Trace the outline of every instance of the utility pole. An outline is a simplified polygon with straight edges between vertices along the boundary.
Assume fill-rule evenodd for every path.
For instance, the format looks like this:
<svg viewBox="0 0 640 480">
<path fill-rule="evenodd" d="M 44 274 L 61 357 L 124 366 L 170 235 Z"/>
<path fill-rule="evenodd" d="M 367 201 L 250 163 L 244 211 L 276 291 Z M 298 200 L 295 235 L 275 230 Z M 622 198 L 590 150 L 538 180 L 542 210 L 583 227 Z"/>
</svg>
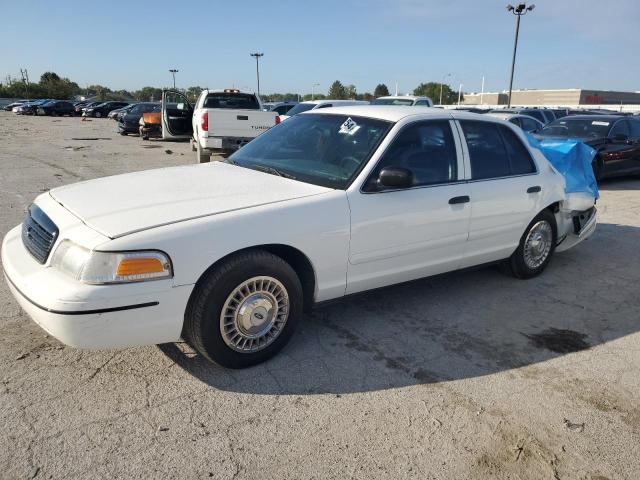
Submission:
<svg viewBox="0 0 640 480">
<path fill-rule="evenodd" d="M 447 73 L 449 74 L 444 75 L 441 82 L 440 95 L 439 105 L 442 105 L 443 95 L 443 88 L 444 82 L 446 78 L 451 76 L 451 73 Z"/>
<path fill-rule="evenodd" d="M 175 91 L 176 87 L 175 78 L 175 74 L 179 72 L 179 70 L 177 69 L 169 69 L 169 71 L 172 75 L 173 79 L 173 88 Z"/>
<path fill-rule="evenodd" d="M 312 95 L 311 99 L 313 102 L 314 98 L 314 89 L 315 87 L 320 85 L 319 83 L 316 83 L 312 84 Z"/>
<path fill-rule="evenodd" d="M 515 7 L 511 5 L 507 5 L 507 11 L 511 12 L 517 17 L 515 37 L 512 60 L 509 88 L 508 103 L 507 107 L 509 108 L 511 105 L 512 90 L 514 74 L 516 55 L 518 42 L 520 23 L 521 17 L 535 8 L 534 4 L 527 6 L 526 3 L 520 3 Z"/>
<path fill-rule="evenodd" d="M 256 61 L 256 65 L 257 83 L 257 91 L 259 97 L 260 95 L 260 88 L 259 67 L 259 61 L 260 57 L 264 56 L 264 53 L 254 52 L 256 53 L 250 53 L 250 57 L 255 57 Z"/>
</svg>

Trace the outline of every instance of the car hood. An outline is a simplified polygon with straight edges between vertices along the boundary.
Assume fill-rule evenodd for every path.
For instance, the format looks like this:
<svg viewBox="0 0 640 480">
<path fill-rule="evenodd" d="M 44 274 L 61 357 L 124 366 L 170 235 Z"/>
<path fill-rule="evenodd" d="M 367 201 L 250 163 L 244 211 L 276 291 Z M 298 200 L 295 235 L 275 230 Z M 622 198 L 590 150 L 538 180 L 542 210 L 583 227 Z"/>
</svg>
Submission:
<svg viewBox="0 0 640 480">
<path fill-rule="evenodd" d="M 301 182 L 221 162 L 150 170 L 96 179 L 57 188 L 50 191 L 52 197 L 91 228 L 111 238 L 115 238 L 139 231 L 183 221 L 208 216 L 330 192 L 331 189 Z"/>
</svg>

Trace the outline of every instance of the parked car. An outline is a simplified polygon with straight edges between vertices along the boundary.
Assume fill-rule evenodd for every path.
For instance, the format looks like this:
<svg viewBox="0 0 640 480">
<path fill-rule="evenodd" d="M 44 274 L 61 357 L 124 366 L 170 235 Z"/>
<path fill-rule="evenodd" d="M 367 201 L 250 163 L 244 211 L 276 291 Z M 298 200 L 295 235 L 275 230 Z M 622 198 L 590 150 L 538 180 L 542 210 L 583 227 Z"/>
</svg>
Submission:
<svg viewBox="0 0 640 480">
<path fill-rule="evenodd" d="M 83 109 L 83 115 L 87 117 L 96 117 L 98 118 L 107 116 L 109 112 L 122 107 L 129 105 L 129 102 L 113 101 L 108 101 L 95 106 L 87 107 Z"/>
<path fill-rule="evenodd" d="M 139 123 L 144 113 L 161 112 L 161 104 L 150 102 L 142 102 L 134 105 L 130 108 L 124 107 L 127 109 L 119 116 L 118 125 L 118 130 L 120 134 L 125 135 L 129 133 L 139 133 Z"/>
<path fill-rule="evenodd" d="M 433 101 L 429 97 L 419 96 L 414 96 L 407 95 L 403 96 L 387 96 L 379 97 L 369 102 L 373 105 L 392 105 L 415 106 L 422 106 L 433 107 Z"/>
<path fill-rule="evenodd" d="M 36 100 L 25 103 L 17 107 L 14 107 L 13 111 L 19 115 L 36 115 L 37 109 L 41 105 L 50 101 L 50 99 L 39 99 L 41 100 Z"/>
<path fill-rule="evenodd" d="M 559 109 L 552 109 L 555 115 L 556 119 L 562 118 L 569 115 L 569 109 L 563 108 Z"/>
<path fill-rule="evenodd" d="M 255 94 L 232 89 L 222 90 L 203 90 L 193 106 L 191 106 L 186 96 L 180 92 L 169 90 L 163 92 L 162 105 L 162 127 L 164 139 L 192 138 L 192 147 L 196 152 L 197 161 L 201 163 L 208 162 L 213 152 L 226 154 L 233 152 L 276 124 L 280 120 L 275 112 L 267 112 L 263 110 L 260 98 Z"/>
<path fill-rule="evenodd" d="M 298 104 L 290 110 L 288 111 L 286 115 L 280 115 L 280 120 L 283 121 L 291 117 L 300 113 L 312 110 L 341 106 L 366 105 L 371 103 L 367 101 L 347 100 L 339 100 L 326 99 L 322 100 L 305 101 Z"/>
<path fill-rule="evenodd" d="M 492 111 L 490 109 L 486 108 L 475 107 L 467 106 L 468 107 L 462 106 L 457 106 L 452 109 L 460 111 L 466 111 L 471 113 L 484 114 L 489 113 Z"/>
<path fill-rule="evenodd" d="M 99 105 L 104 102 L 96 101 L 85 101 L 75 104 L 75 115 L 82 115 L 84 110 L 84 109 L 92 107 Z"/>
<path fill-rule="evenodd" d="M 633 174 L 640 174 L 640 119 L 632 117 L 616 115 L 575 115 L 559 119 L 545 126 L 539 133 L 540 138 L 551 138 L 574 139 L 580 140 L 596 149 L 597 154 L 593 161 L 593 169 L 597 180 L 605 178 Z"/>
<path fill-rule="evenodd" d="M 264 103 L 263 108 L 267 111 L 273 111 L 277 113 L 277 115 L 284 115 L 290 110 L 300 102 L 271 102 L 269 103 Z"/>
<path fill-rule="evenodd" d="M 4 107 L 3 109 L 6 111 L 12 111 L 14 107 L 15 108 L 24 104 L 28 102 L 28 100 L 21 100 L 9 104 Z"/>
<path fill-rule="evenodd" d="M 507 121 L 519 127 L 523 130 L 528 133 L 536 133 L 540 131 L 544 126 L 544 124 L 535 118 L 525 115 L 516 114 L 510 113 L 501 113 L 493 112 L 488 114 L 493 117 L 498 118 L 502 120 Z"/>
<path fill-rule="evenodd" d="M 460 112 L 399 107 L 351 106 L 301 114 L 268 130 L 223 162 L 158 169 L 113 176 L 60 187 L 39 195 L 29 209 L 24 222 L 7 233 L 2 244 L 2 263 L 9 288 L 23 309 L 51 335 L 72 347 L 112 348 L 187 340 L 203 357 L 231 368 L 247 367 L 271 358 L 290 340 L 304 310 L 317 303 L 376 288 L 489 262 L 503 262 L 517 278 L 532 278 L 545 270 L 554 252 L 568 249 L 590 236 L 596 228 L 595 198 L 565 193 L 565 178 L 552 168 L 540 151 L 529 146 L 521 130 L 495 118 Z"/>
<path fill-rule="evenodd" d="M 75 108 L 72 103 L 68 101 L 58 100 L 52 100 L 39 105 L 36 109 L 35 115 L 63 116 L 65 115 L 74 116 Z"/>
<path fill-rule="evenodd" d="M 128 109 L 132 108 L 132 107 L 137 104 L 130 104 L 128 105 L 111 111 L 107 114 L 107 118 L 112 119 L 116 121 L 118 121 L 121 115 L 125 113 Z"/>
<path fill-rule="evenodd" d="M 511 113 L 530 116 L 538 120 L 544 124 L 546 124 L 555 120 L 555 116 L 551 110 L 534 108 L 506 108 L 502 109 L 494 109 L 489 113 Z"/>
</svg>

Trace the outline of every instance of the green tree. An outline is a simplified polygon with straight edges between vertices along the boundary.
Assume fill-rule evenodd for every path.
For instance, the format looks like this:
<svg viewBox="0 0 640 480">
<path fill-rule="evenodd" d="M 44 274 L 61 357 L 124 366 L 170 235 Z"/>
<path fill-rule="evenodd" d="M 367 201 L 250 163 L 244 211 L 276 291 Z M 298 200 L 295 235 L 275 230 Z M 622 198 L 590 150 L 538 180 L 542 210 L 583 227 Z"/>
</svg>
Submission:
<svg viewBox="0 0 640 480">
<path fill-rule="evenodd" d="M 345 86 L 346 95 L 347 99 L 354 99 L 357 97 L 357 93 L 356 86 L 352 84 Z"/>
<path fill-rule="evenodd" d="M 435 105 L 440 102 L 440 90 L 442 86 L 442 104 L 450 104 L 457 103 L 458 97 L 458 93 L 451 88 L 448 84 L 442 84 L 438 82 L 430 82 L 426 83 L 422 83 L 412 91 L 415 96 L 426 96 L 432 99 Z M 464 98 L 461 95 L 461 100 Z"/>
<path fill-rule="evenodd" d="M 190 86 L 192 87 L 187 88 L 186 92 L 187 98 L 191 101 L 195 101 L 203 90 L 203 88 L 199 86 Z"/>
<path fill-rule="evenodd" d="M 378 84 L 375 88 L 373 95 L 375 97 L 389 96 L 390 94 L 388 88 L 385 84 Z"/>
<path fill-rule="evenodd" d="M 328 92 L 328 98 L 333 99 L 348 99 L 347 91 L 344 85 L 338 80 L 335 80 L 331 86 Z"/>
<path fill-rule="evenodd" d="M 141 89 L 134 92 L 134 98 L 141 101 L 157 101 L 161 100 L 162 96 L 162 89 L 150 86 L 146 86 Z"/>
</svg>

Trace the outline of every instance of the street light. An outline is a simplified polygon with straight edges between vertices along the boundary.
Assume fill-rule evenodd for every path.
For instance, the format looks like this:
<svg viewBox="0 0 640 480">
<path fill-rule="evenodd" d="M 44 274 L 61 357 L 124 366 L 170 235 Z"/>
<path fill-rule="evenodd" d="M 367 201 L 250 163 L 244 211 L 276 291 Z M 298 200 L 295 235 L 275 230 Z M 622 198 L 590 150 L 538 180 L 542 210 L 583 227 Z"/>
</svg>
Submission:
<svg viewBox="0 0 640 480">
<path fill-rule="evenodd" d="M 312 97 L 311 99 L 313 102 L 314 98 L 314 89 L 315 87 L 320 85 L 319 83 L 316 83 L 312 84 Z"/>
<path fill-rule="evenodd" d="M 446 78 L 451 76 L 451 74 L 449 73 L 445 75 L 444 75 L 442 79 L 440 91 L 440 98 L 439 105 L 442 105 L 443 89 L 443 85 Z"/>
<path fill-rule="evenodd" d="M 519 32 L 520 22 L 521 16 L 525 15 L 526 13 L 534 10 L 535 6 L 534 4 L 527 6 L 526 3 L 520 3 L 515 7 L 511 5 L 507 5 L 507 11 L 511 12 L 517 17 L 515 37 L 511 69 L 508 100 L 508 107 L 512 106 L 511 105 L 512 89 L 517 48 Z"/>
<path fill-rule="evenodd" d="M 175 80 L 175 74 L 179 72 L 179 70 L 177 69 L 170 69 L 169 72 L 172 73 L 173 81 L 173 87 L 174 91 L 176 87 Z"/>
<path fill-rule="evenodd" d="M 259 97 L 260 95 L 260 90 L 259 69 L 259 58 L 263 56 L 265 54 L 256 52 L 257 53 L 250 53 L 250 56 L 255 57 L 256 61 L 257 84 L 257 91 Z"/>
</svg>

